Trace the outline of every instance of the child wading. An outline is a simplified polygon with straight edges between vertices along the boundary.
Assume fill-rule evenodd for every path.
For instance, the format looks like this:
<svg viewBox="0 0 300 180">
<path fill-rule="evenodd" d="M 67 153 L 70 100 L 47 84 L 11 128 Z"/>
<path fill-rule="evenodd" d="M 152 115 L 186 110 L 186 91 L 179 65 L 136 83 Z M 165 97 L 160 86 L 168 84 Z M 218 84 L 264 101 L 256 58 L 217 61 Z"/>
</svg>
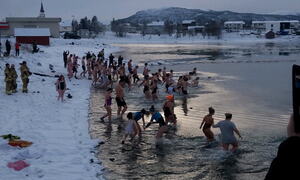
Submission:
<svg viewBox="0 0 300 180">
<path fill-rule="evenodd" d="M 127 115 L 128 121 L 127 125 L 125 129 L 125 134 L 121 143 L 124 144 L 127 137 L 129 135 L 133 138 L 136 131 L 139 133 L 138 130 L 137 124 L 135 120 L 133 118 L 133 113 L 131 112 L 130 111 Z"/>
</svg>

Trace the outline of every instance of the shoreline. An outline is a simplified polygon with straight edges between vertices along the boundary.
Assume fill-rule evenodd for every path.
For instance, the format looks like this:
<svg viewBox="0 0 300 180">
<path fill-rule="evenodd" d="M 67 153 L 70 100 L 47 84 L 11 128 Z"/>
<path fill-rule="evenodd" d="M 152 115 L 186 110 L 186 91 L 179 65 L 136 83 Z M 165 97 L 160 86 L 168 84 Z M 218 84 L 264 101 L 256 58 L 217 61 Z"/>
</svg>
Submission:
<svg viewBox="0 0 300 180">
<path fill-rule="evenodd" d="M 61 179 L 61 177 L 69 179 L 93 179 L 97 180 L 102 179 L 101 171 L 99 171 L 102 167 L 94 152 L 95 147 L 100 141 L 92 138 L 89 133 L 89 114 L 90 81 L 73 79 L 71 81 L 66 80 L 67 86 L 70 90 L 66 91 L 65 96 L 69 93 L 74 97 L 71 99 L 66 98 L 64 103 L 57 101 L 57 94 L 54 84 L 57 78 L 36 76 L 32 75 L 28 86 L 29 94 L 23 94 L 20 89 L 22 85 L 20 78 L 19 63 L 26 60 L 29 68 L 33 72 L 53 75 L 60 74 L 67 75 L 66 70 L 63 66 L 62 51 L 67 50 L 80 56 L 87 51 L 93 51 L 95 52 L 104 47 L 107 53 L 114 51 L 114 47 L 100 45 L 95 40 L 82 40 L 74 45 L 70 45 L 71 40 L 55 39 L 51 39 L 51 47 L 39 46 L 44 51 L 33 55 L 22 48 L 20 57 L 13 56 L 1 59 L 0 63 L 1 69 L 1 75 L 3 72 L 5 63 L 15 64 L 17 72 L 19 76 L 17 80 L 18 86 L 18 93 L 9 96 L 5 94 L 5 90 L 4 75 L 0 76 L 1 84 L 0 103 L 2 104 L 0 111 L 2 117 L 0 123 L 0 135 L 7 134 L 11 134 L 19 136 L 24 140 L 33 142 L 32 146 L 22 149 L 8 146 L 6 140 L 0 139 L 0 166 L 3 170 L 1 174 L 3 179 L 38 179 L 42 178 L 53 179 Z M 24 160 L 31 165 L 19 172 L 6 168 L 7 162 L 14 162 L 18 160 Z M 56 72 L 53 74 L 49 68 L 50 63 Z M 10 39 L 13 45 L 15 40 Z"/>
</svg>

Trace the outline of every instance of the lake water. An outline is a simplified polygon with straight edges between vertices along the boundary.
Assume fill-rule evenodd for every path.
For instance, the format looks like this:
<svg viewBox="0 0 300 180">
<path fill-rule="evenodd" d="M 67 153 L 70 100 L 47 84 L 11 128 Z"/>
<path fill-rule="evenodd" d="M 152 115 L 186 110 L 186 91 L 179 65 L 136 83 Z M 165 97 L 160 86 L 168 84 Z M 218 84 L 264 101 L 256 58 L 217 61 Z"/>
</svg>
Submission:
<svg viewBox="0 0 300 180">
<path fill-rule="evenodd" d="M 175 112 L 178 118 L 178 126 L 176 130 L 172 129 L 167 133 L 162 146 L 157 149 L 154 137 L 158 127 L 155 125 L 143 132 L 143 137 L 125 145 L 120 145 L 126 120 L 122 121 L 116 119 L 116 103 L 113 104 L 114 113 L 112 122 L 99 123 L 99 119 L 104 113 L 103 90 L 92 89 L 90 109 L 90 131 L 93 137 L 103 140 L 104 144 L 100 145 L 98 155 L 104 166 L 104 176 L 108 179 L 251 179 L 263 179 L 273 158 L 276 154 L 279 143 L 285 139 L 285 131 L 289 116 L 292 112 L 291 103 L 291 65 L 299 63 L 300 46 L 295 43 L 263 43 L 229 44 L 214 43 L 210 44 L 181 44 L 177 45 L 161 44 L 116 44 L 123 49 L 119 53 L 127 59 L 133 59 L 134 63 L 141 65 L 146 62 L 151 63 L 150 69 L 154 71 L 165 66 L 168 70 L 173 69 L 175 73 L 175 80 L 179 76 L 190 71 L 196 66 L 199 72 L 200 88 L 189 88 L 189 93 L 187 97 L 175 95 L 176 105 Z M 213 147 L 208 147 L 204 136 L 199 127 L 203 117 L 207 114 L 207 109 L 210 105 L 216 109 L 215 121 L 224 120 L 224 112 L 231 112 L 235 123 L 244 137 L 240 142 L 240 151 L 236 154 L 224 153 L 219 146 Z M 126 101 L 128 105 L 128 111 L 134 112 L 154 104 L 157 108 L 161 107 L 164 100 L 165 94 L 161 86 L 159 92 L 160 99 L 156 102 L 145 100 L 141 88 L 135 87 L 126 93 Z M 220 130 L 214 129 L 214 133 L 218 136 Z"/>
</svg>

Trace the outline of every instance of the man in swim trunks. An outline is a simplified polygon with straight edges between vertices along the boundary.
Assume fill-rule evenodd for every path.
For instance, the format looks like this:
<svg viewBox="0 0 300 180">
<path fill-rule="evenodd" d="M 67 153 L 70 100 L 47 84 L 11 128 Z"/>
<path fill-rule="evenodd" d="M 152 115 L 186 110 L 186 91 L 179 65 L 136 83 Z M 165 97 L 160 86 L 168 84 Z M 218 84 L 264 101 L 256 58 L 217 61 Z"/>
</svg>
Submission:
<svg viewBox="0 0 300 180">
<path fill-rule="evenodd" d="M 124 92 L 125 82 L 124 80 L 120 80 L 118 84 L 115 88 L 116 100 L 118 108 L 117 113 L 118 117 L 122 117 L 122 115 L 126 112 L 127 108 L 127 105 L 124 99 Z"/>
<path fill-rule="evenodd" d="M 234 131 L 241 139 L 242 137 L 240 134 L 240 133 L 233 122 L 231 122 L 232 116 L 232 114 L 230 113 L 225 113 L 225 120 L 221 121 L 214 125 L 212 125 L 214 129 L 215 128 L 220 128 L 221 132 L 222 139 L 222 143 L 223 149 L 227 151 L 229 150 L 229 146 L 231 145 L 233 146 L 231 150 L 233 153 L 238 147 L 238 142 L 235 136 L 234 135 Z"/>
</svg>

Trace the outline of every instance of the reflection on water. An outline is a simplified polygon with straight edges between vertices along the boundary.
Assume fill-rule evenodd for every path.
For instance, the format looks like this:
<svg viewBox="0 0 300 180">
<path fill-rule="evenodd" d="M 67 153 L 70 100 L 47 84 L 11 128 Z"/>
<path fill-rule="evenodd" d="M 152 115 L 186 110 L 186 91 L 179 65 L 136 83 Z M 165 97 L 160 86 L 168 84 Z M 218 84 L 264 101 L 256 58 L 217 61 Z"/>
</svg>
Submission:
<svg viewBox="0 0 300 180">
<path fill-rule="evenodd" d="M 154 125 L 142 133 L 142 138 L 137 138 L 125 145 L 120 145 L 126 120 L 113 119 L 111 123 L 107 122 L 103 123 L 99 122 L 99 117 L 105 112 L 103 108 L 103 91 L 92 89 L 91 103 L 90 130 L 93 137 L 105 141 L 99 148 L 99 158 L 105 167 L 104 174 L 107 179 L 211 179 L 215 180 L 232 179 L 263 179 L 272 159 L 276 153 L 278 144 L 284 139 L 284 132 L 290 110 L 290 101 L 291 91 L 289 87 L 290 81 L 290 65 L 297 60 L 293 56 L 299 53 L 299 47 L 278 45 L 279 44 L 260 44 L 249 47 L 241 46 L 234 50 L 233 45 L 228 46 L 214 45 L 217 50 L 223 54 L 233 56 L 230 61 L 235 63 L 223 63 L 227 61 L 216 58 L 220 63 L 201 63 L 197 57 L 203 52 L 210 51 L 211 46 L 191 45 L 141 45 L 137 46 L 133 45 L 122 46 L 128 50 L 121 52 L 125 57 L 133 59 L 135 63 L 148 62 L 157 62 L 157 57 L 163 62 L 169 62 L 167 68 L 176 70 L 174 79 L 196 67 L 201 71 L 198 76 L 200 77 L 200 88 L 189 88 L 189 96 L 175 95 L 175 110 L 178 120 L 178 128 L 170 128 L 159 148 L 155 146 L 155 134 L 159 126 Z M 233 113 L 233 120 L 241 131 L 244 138 L 240 143 L 240 151 L 236 154 L 226 153 L 221 150 L 218 144 L 208 145 L 199 127 L 203 117 L 207 114 L 207 109 L 210 105 L 216 109 L 215 121 L 223 120 L 225 111 Z M 141 88 L 135 87 L 130 91 L 126 92 L 126 100 L 129 111 L 136 111 L 149 107 L 153 104 L 158 108 L 162 107 L 165 95 L 163 87 L 159 85 L 159 100 L 155 102 L 145 100 Z M 155 71 L 163 66 L 151 66 L 151 70 Z M 288 55 L 278 56 L 279 52 L 288 52 Z M 213 129 L 218 138 L 219 130 Z M 115 102 L 112 110 L 117 109 Z M 278 52 L 273 54 L 269 52 Z"/>
<path fill-rule="evenodd" d="M 299 56 L 300 52 L 300 46 L 295 42 L 291 43 L 287 42 L 283 43 L 266 42 L 268 43 L 238 44 L 214 44 L 210 43 L 204 44 L 180 44 L 176 45 L 162 44 L 129 44 L 131 45 L 118 44 L 116 45 L 124 48 L 124 51 L 120 52 L 123 56 L 128 57 L 137 61 L 141 63 L 152 61 L 159 61 L 160 64 L 164 64 L 193 63 L 200 63 L 198 62 L 207 63 L 216 61 L 219 62 L 246 62 L 244 61 L 253 62 L 270 62 L 274 61 L 285 60 L 283 59 L 272 58 L 264 59 L 270 55 L 281 56 L 290 56 L 295 57 Z"/>
</svg>

